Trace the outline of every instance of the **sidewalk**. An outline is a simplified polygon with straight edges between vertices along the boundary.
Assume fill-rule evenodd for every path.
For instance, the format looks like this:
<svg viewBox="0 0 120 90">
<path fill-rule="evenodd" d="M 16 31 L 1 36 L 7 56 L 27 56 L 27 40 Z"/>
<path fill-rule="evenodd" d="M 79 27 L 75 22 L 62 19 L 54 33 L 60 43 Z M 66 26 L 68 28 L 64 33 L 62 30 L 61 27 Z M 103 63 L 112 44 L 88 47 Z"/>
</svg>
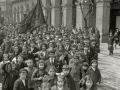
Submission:
<svg viewBox="0 0 120 90">
<path fill-rule="evenodd" d="M 102 54 L 109 55 L 108 46 L 108 44 L 106 43 L 101 43 L 100 46 L 100 50 L 101 50 L 100 54 Z M 114 49 L 112 57 L 119 58 L 120 60 L 120 46 L 118 45 L 117 44 L 117 49 Z"/>
<path fill-rule="evenodd" d="M 98 61 L 99 64 L 98 65 L 101 72 L 102 78 L 102 82 L 99 86 L 98 84 L 98 90 L 120 90 L 119 84 L 120 80 L 120 72 L 119 74 L 120 70 L 120 46 L 117 46 L 117 49 L 114 49 L 114 52 L 112 56 L 110 55 L 109 54 L 108 47 L 107 43 L 101 43 L 100 50 L 101 50 L 98 57 L 99 58 Z"/>
</svg>

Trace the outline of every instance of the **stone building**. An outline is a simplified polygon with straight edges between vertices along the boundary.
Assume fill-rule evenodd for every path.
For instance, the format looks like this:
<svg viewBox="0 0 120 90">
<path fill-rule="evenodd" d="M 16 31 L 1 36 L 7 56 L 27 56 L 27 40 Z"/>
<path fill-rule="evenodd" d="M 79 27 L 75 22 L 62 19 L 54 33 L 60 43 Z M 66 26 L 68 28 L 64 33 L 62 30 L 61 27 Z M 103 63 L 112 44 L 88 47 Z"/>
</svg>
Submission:
<svg viewBox="0 0 120 90">
<path fill-rule="evenodd" d="M 90 1 L 92 1 L 94 3 L 93 7 L 93 11 L 91 16 L 87 19 L 87 23 L 89 27 L 90 26 L 97 27 L 100 31 L 101 36 L 101 40 L 102 42 L 106 42 L 107 41 L 107 37 L 109 32 L 109 29 L 118 27 L 119 29 L 120 27 L 119 23 L 120 19 L 120 4 L 119 0 L 45 0 L 40 0 L 42 1 L 42 5 L 45 18 L 49 18 L 47 20 L 48 25 L 52 24 L 53 25 L 56 27 L 60 24 L 60 25 L 67 26 L 68 29 L 71 29 L 73 25 L 73 27 L 75 27 L 80 28 L 78 27 L 83 27 L 85 26 L 83 17 L 82 13 L 84 14 L 85 15 L 87 14 L 90 8 Z M 21 22 L 24 18 L 35 5 L 37 1 L 38 0 L 13 0 L 12 2 L 13 8 L 12 6 L 12 10 L 14 21 L 14 22 L 18 22 L 17 23 Z M 82 2 L 81 6 L 79 4 L 80 1 Z M 84 12 L 81 12 L 81 7 L 82 7 L 83 11 Z"/>
<path fill-rule="evenodd" d="M 8 24 L 11 20 L 12 22 L 12 5 L 11 0 L 0 0 L 0 10 L 1 8 L 0 15 L 2 18 L 3 16 L 5 20 Z"/>
</svg>

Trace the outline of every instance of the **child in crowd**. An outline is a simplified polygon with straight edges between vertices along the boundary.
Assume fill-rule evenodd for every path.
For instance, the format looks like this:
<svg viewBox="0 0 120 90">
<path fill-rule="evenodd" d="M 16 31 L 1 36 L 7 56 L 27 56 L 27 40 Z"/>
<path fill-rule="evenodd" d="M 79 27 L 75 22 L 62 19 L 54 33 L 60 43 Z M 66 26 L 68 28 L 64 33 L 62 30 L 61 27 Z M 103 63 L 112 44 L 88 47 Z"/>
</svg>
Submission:
<svg viewBox="0 0 120 90">
<path fill-rule="evenodd" d="M 17 58 L 16 63 L 16 68 L 18 71 L 23 68 L 28 66 L 26 64 L 23 60 L 23 58 L 20 54 Z"/>
<path fill-rule="evenodd" d="M 45 70 L 45 64 L 43 60 L 40 60 L 38 65 L 38 69 L 33 72 L 31 79 L 35 82 L 35 86 L 34 90 L 39 90 L 39 87 L 41 87 L 42 81 L 43 78 L 46 73 Z"/>
<path fill-rule="evenodd" d="M 28 72 L 28 89 L 30 90 L 34 90 L 34 82 L 35 81 L 31 80 L 31 77 L 33 73 L 36 69 L 34 66 L 33 61 L 32 59 L 28 59 L 27 62 L 26 62 L 28 67 L 25 67 L 25 68 Z"/>
<path fill-rule="evenodd" d="M 79 57 L 78 56 L 74 56 L 73 62 L 71 66 L 70 64 L 71 68 L 71 75 L 73 78 L 75 83 L 76 89 L 77 90 L 79 90 L 80 87 L 78 83 L 80 79 L 81 65 L 79 62 Z"/>
<path fill-rule="evenodd" d="M 65 85 L 70 89 L 68 90 L 76 90 L 75 84 L 73 79 L 71 75 L 70 76 L 71 68 L 70 69 L 69 65 L 63 65 L 62 70 L 62 71 L 64 74 L 65 81 Z"/>
<path fill-rule="evenodd" d="M 49 79 L 48 80 L 49 83 L 52 88 L 56 83 L 56 80 L 57 78 L 55 74 L 56 72 L 56 68 L 53 66 L 49 66 L 47 69 Z"/>
<path fill-rule="evenodd" d="M 55 57 L 55 51 L 49 51 L 49 58 L 45 63 L 47 68 L 49 66 L 54 66 L 56 69 L 58 67 L 58 63 L 59 63 L 57 59 Z"/>
<path fill-rule="evenodd" d="M 57 84 L 50 89 L 52 90 L 71 90 L 65 85 L 65 81 L 64 76 L 60 75 L 58 76 L 57 77 Z"/>
<path fill-rule="evenodd" d="M 80 77 L 81 75 L 80 79 L 84 78 L 86 76 L 89 66 L 90 65 L 86 62 L 83 62 L 80 73 Z"/>
<path fill-rule="evenodd" d="M 11 62 L 12 68 L 11 72 L 10 73 L 12 79 L 11 80 L 12 88 L 13 90 L 14 83 L 19 77 L 19 73 L 16 69 L 16 65 L 15 62 Z"/>
<path fill-rule="evenodd" d="M 43 78 L 43 82 L 42 83 L 40 88 L 39 86 L 39 90 L 50 90 L 50 83 L 48 81 L 49 79 L 47 75 L 46 74 Z"/>
<path fill-rule="evenodd" d="M 100 85 L 101 81 L 101 74 L 99 69 L 98 68 L 98 61 L 96 60 L 92 60 L 91 63 L 92 66 L 89 68 L 87 74 L 89 74 L 93 81 L 94 89 L 95 90 L 97 90 L 97 83 L 99 83 Z"/>
<path fill-rule="evenodd" d="M 27 73 L 28 73 L 26 69 L 20 69 L 19 73 L 20 77 L 20 78 L 15 81 L 13 90 L 28 90 L 28 84 L 27 77 Z"/>
</svg>

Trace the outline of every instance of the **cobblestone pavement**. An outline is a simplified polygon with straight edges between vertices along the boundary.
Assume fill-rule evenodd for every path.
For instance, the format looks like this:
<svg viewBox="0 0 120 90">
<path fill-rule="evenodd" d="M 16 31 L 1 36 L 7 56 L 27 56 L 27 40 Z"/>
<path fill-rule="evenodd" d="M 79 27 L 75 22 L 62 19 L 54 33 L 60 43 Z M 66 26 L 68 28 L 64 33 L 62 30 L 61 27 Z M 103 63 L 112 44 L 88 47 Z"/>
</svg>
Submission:
<svg viewBox="0 0 120 90">
<path fill-rule="evenodd" d="M 108 55 L 107 44 L 103 44 L 102 42 L 101 47 L 101 51 L 99 55 L 99 61 L 98 59 L 99 64 L 99 68 L 101 72 L 102 76 L 102 81 L 101 85 L 98 86 L 98 90 L 120 90 L 120 84 L 119 86 L 120 80 L 120 46 L 117 46 L 117 49 L 114 49 L 114 53 L 113 56 Z"/>
</svg>

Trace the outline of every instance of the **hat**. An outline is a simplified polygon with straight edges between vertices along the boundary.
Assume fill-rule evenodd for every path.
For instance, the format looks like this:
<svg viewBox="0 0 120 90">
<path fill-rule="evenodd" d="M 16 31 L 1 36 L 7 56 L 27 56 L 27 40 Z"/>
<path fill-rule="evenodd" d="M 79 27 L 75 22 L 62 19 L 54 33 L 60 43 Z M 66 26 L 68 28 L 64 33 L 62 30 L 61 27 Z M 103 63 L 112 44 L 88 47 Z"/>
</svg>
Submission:
<svg viewBox="0 0 120 90">
<path fill-rule="evenodd" d="M 74 58 L 75 59 L 79 59 L 79 57 L 75 55 Z"/>
<path fill-rule="evenodd" d="M 87 62 L 83 62 L 82 66 L 83 65 L 84 66 L 88 66 L 89 68 L 89 64 Z"/>
<path fill-rule="evenodd" d="M 97 60 L 93 60 L 92 59 L 91 64 L 94 62 L 99 62 Z"/>
<path fill-rule="evenodd" d="M 62 69 L 70 69 L 69 65 L 63 65 Z"/>
<path fill-rule="evenodd" d="M 38 64 L 43 63 L 44 64 L 45 63 L 44 60 L 40 60 L 38 63 Z"/>
<path fill-rule="evenodd" d="M 35 58 L 36 61 L 39 61 L 39 58 Z"/>
</svg>

